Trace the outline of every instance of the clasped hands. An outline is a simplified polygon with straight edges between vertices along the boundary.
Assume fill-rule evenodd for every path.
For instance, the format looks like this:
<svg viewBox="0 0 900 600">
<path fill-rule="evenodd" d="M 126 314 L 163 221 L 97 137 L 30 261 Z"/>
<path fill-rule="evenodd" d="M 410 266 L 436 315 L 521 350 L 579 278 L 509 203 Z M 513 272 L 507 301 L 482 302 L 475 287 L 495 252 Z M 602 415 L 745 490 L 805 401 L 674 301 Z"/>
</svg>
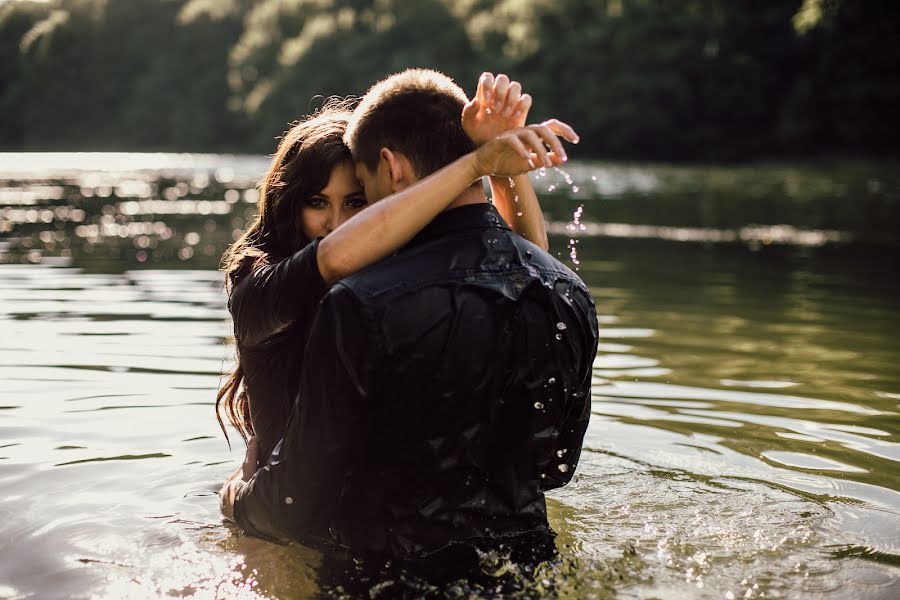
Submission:
<svg viewBox="0 0 900 600">
<path fill-rule="evenodd" d="M 502 74 L 495 76 L 485 71 L 480 78 L 475 97 L 465 105 L 462 114 L 462 124 L 465 131 L 479 147 L 474 156 L 476 173 L 479 177 L 491 175 L 510 177 L 526 173 L 540 166 L 547 167 L 556 166 L 568 160 L 559 138 L 578 144 L 579 138 L 570 126 L 556 119 L 551 119 L 543 123 L 524 126 L 532 103 L 531 95 L 522 93 L 521 85 Z"/>
</svg>

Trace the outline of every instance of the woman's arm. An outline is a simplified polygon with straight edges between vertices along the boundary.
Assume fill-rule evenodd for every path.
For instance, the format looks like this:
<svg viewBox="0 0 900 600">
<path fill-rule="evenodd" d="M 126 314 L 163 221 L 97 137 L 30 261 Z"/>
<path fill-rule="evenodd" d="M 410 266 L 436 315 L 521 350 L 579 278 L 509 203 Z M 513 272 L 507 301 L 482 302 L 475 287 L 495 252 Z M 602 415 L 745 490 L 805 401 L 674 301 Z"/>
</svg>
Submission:
<svg viewBox="0 0 900 600">
<path fill-rule="evenodd" d="M 524 125 L 532 103 L 530 95 L 521 93 L 521 85 L 502 74 L 495 77 L 486 71 L 480 78 L 475 97 L 464 109 L 462 119 L 464 128 L 476 144 L 481 145 L 501 133 Z M 542 212 L 531 182 L 526 174 L 511 178 L 491 177 L 490 182 L 494 205 L 513 230 L 526 239 L 547 251 L 548 243 Z M 549 167 L 554 166 L 549 157 L 539 156 L 541 160 L 537 166 Z M 571 141 L 577 143 L 576 135 Z"/>
<path fill-rule="evenodd" d="M 276 263 L 254 268 L 236 280 L 230 293 L 228 307 L 233 319 L 235 336 L 240 345 L 248 348 L 267 343 L 272 337 L 305 319 L 311 322 L 318 303 L 328 290 L 317 267 L 317 246 L 322 242 L 315 240 L 292 255 Z"/>
<path fill-rule="evenodd" d="M 549 244 L 542 212 L 529 176 L 526 174 L 510 178 L 490 177 L 490 183 L 494 205 L 504 219 L 516 233 L 535 244 L 545 251 L 549 250 Z"/>
<path fill-rule="evenodd" d="M 513 130 L 493 139 L 475 151 L 464 156 L 411 186 L 376 203 L 347 220 L 318 244 L 318 267 L 324 281 L 330 284 L 386 257 L 411 240 L 418 232 L 477 180 L 489 175 L 507 178 L 525 174 L 545 158 L 553 165 L 559 164 L 565 160 L 559 135 L 569 140 L 578 139 L 570 127 L 557 121 Z M 545 146 L 550 147 L 553 152 L 547 153 Z"/>
</svg>

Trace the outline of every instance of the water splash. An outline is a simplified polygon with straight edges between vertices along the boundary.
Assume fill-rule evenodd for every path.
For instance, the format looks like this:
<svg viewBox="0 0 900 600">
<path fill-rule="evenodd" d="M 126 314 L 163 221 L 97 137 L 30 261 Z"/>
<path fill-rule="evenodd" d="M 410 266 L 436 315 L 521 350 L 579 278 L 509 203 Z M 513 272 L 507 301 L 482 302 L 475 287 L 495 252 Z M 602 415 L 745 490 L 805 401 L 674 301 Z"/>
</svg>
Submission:
<svg viewBox="0 0 900 600">
<path fill-rule="evenodd" d="M 584 231 L 586 228 L 582 222 L 582 218 L 584 210 L 584 204 L 580 204 L 574 212 L 572 220 L 566 227 L 567 231 L 572 232 Z M 577 251 L 578 240 L 574 237 L 570 237 L 568 243 L 569 257 L 575 267 L 575 271 L 579 271 L 580 262 Z"/>
</svg>

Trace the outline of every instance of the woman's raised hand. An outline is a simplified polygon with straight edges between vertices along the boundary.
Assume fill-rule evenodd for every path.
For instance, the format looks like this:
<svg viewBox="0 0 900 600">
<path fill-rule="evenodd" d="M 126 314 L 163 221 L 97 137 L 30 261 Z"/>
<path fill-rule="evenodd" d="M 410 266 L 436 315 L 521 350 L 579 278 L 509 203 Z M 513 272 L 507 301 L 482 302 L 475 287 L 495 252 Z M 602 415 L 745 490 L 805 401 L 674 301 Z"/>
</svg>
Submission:
<svg viewBox="0 0 900 600">
<path fill-rule="evenodd" d="M 566 161 L 567 157 L 560 138 L 576 144 L 579 138 L 573 129 L 568 125 L 553 118 L 541 124 L 518 128 L 499 135 L 483 145 L 475 153 L 475 167 L 479 176 L 494 176 L 511 177 L 523 174 L 540 167 L 553 167 Z"/>
<path fill-rule="evenodd" d="M 462 124 L 465 131 L 478 147 L 510 130 L 523 127 L 532 103 L 531 95 L 523 94 L 519 82 L 510 80 L 504 73 L 494 77 L 493 73 L 485 72 L 480 77 L 475 97 L 462 110 Z"/>
</svg>

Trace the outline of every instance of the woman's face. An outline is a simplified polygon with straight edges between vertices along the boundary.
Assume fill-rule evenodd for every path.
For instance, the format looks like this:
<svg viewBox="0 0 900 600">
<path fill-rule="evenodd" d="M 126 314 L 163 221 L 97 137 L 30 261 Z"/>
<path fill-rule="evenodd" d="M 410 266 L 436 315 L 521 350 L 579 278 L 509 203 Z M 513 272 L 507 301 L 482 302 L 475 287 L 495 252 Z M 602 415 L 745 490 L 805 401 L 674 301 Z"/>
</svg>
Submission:
<svg viewBox="0 0 900 600">
<path fill-rule="evenodd" d="M 306 236 L 311 239 L 327 235 L 348 219 L 367 206 L 367 201 L 355 174 L 354 164 L 348 161 L 334 168 L 327 184 L 319 193 L 312 196 L 306 200 L 301 211 L 302 228 Z"/>
</svg>

